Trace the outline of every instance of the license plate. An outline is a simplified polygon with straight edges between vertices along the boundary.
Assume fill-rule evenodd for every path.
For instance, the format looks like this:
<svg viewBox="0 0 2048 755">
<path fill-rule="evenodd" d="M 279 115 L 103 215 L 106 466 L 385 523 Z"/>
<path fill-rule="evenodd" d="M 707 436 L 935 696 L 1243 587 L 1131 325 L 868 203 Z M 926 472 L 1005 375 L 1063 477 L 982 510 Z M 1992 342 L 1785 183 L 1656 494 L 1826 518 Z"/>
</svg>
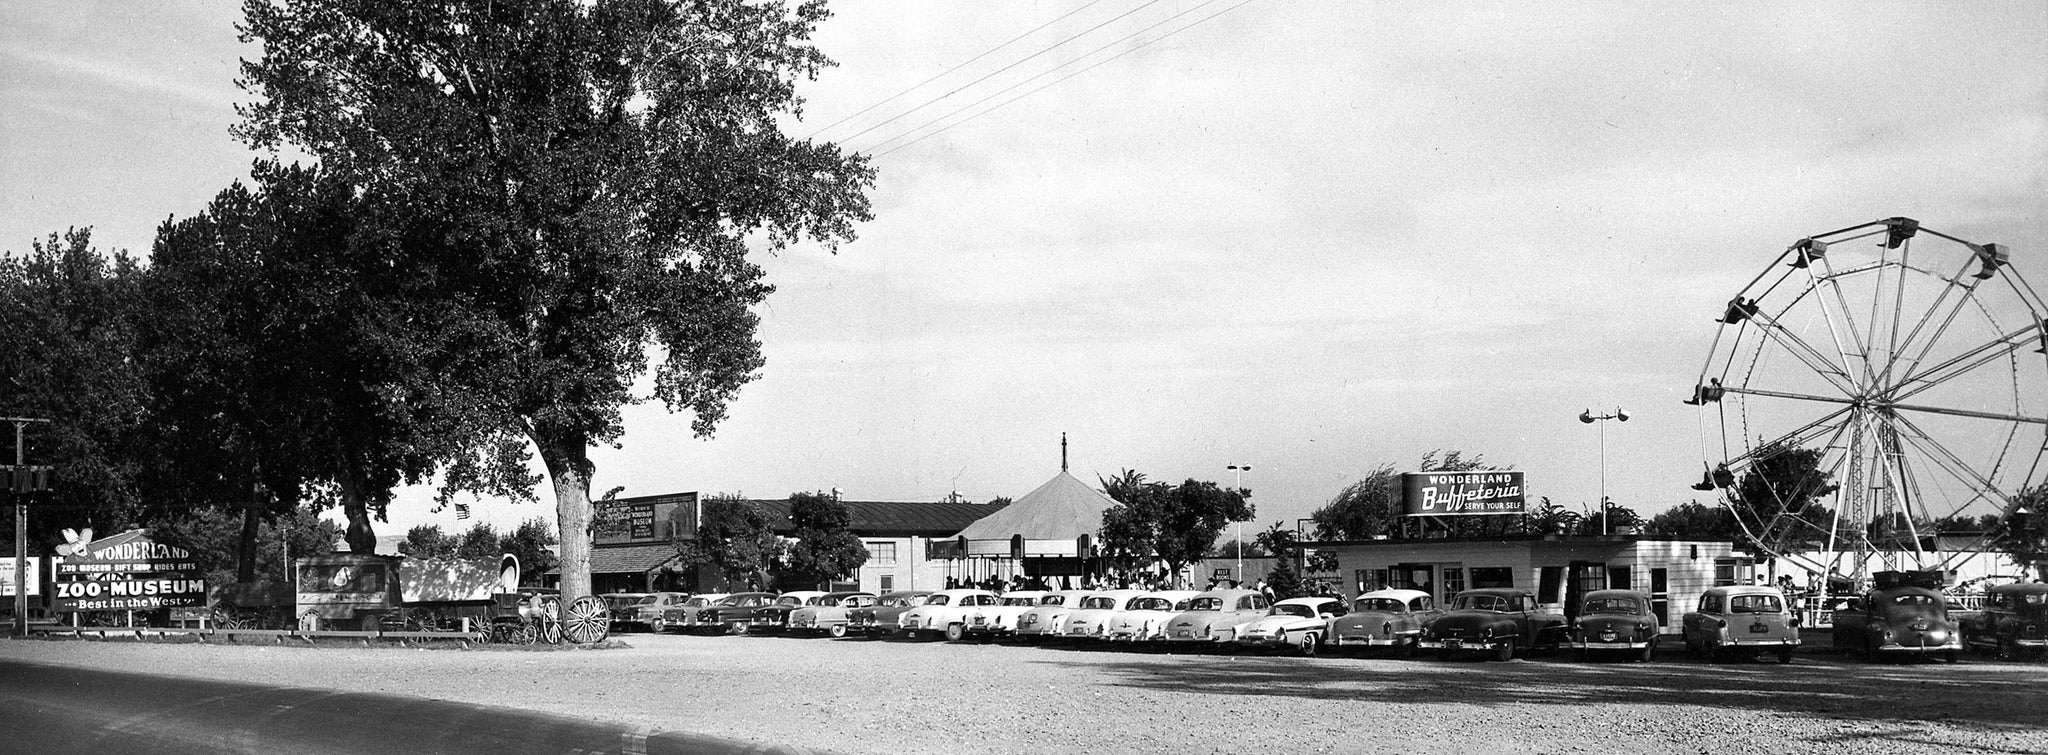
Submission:
<svg viewBox="0 0 2048 755">
<path fill-rule="evenodd" d="M 1446 647 L 1452 649 L 1458 649 L 1462 647 L 1462 640 L 1456 639 L 1448 639 L 1444 643 Z"/>
<path fill-rule="evenodd" d="M 1769 632 L 1769 626 L 1762 624 L 1755 624 L 1750 627 L 1750 632 L 1760 634 Z"/>
</svg>

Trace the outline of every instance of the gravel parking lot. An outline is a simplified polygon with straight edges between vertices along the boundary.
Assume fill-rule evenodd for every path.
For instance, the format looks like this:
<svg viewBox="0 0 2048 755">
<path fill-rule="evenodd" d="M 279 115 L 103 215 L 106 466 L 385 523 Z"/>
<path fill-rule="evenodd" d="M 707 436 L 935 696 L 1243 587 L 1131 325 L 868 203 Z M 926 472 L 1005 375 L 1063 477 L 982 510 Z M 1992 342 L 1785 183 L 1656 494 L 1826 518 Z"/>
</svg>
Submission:
<svg viewBox="0 0 2048 755">
<path fill-rule="evenodd" d="M 692 731 L 748 741 L 850 753 L 1039 752 L 1080 745 L 1093 752 L 1820 752 L 1824 751 L 2048 753 L 2048 665 L 1974 660 L 1955 665 L 1920 662 L 1868 664 L 1810 650 L 1791 666 L 1754 662 L 1708 663 L 1672 656 L 1650 663 L 1579 663 L 1556 656 L 1506 662 L 1165 653 L 885 640 L 618 635 L 627 647 L 601 650 L 434 649 L 244 646 L 122 641 L 0 641 L 0 656 L 36 662 L 349 691 L 380 692 L 545 711 L 655 729 Z"/>
</svg>

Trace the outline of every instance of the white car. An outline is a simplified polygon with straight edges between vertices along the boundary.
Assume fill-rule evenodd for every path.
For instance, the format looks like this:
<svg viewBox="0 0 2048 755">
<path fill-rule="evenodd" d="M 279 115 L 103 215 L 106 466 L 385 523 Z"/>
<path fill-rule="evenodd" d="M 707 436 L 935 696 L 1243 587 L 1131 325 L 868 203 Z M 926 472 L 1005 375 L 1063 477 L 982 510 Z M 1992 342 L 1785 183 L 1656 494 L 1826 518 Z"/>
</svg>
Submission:
<svg viewBox="0 0 2048 755">
<path fill-rule="evenodd" d="M 1185 610 L 1198 591 L 1188 590 L 1168 590 L 1147 593 L 1131 603 L 1129 608 L 1113 615 L 1108 619 L 1109 627 L 1105 638 L 1110 640 L 1140 642 L 1164 639 L 1167 619 Z"/>
<path fill-rule="evenodd" d="M 1056 636 L 1067 615 L 1077 607 L 1080 602 L 1096 591 L 1082 590 L 1062 590 L 1042 596 L 1038 605 L 1022 613 L 1018 618 L 1016 636 L 1022 640 L 1033 640 Z"/>
<path fill-rule="evenodd" d="M 1315 655 L 1329 634 L 1330 621 L 1348 611 L 1343 599 L 1331 597 L 1303 597 L 1283 600 L 1274 604 L 1267 616 L 1239 626 L 1233 633 L 1233 641 L 1241 646 L 1262 648 L 1291 647 L 1298 649 L 1305 655 Z"/>
<path fill-rule="evenodd" d="M 964 638 L 968 617 L 976 608 L 998 605 L 1001 599 L 993 592 L 977 589 L 948 589 L 932 593 L 924 603 L 902 614 L 898 621 L 898 630 L 907 637 L 915 639 L 941 633 L 946 639 L 956 641 Z"/>
<path fill-rule="evenodd" d="M 987 638 L 1015 635 L 1018 620 L 1023 613 L 1038 605 L 1039 601 L 1051 593 L 1044 591 L 1011 591 L 1000 596 L 1002 601 L 997 605 L 980 607 L 968 615 L 964 633 L 969 636 Z"/>
<path fill-rule="evenodd" d="M 1149 593 L 1143 590 L 1120 589 L 1093 594 L 1081 600 L 1076 610 L 1069 614 L 1059 629 L 1059 637 L 1067 639 L 1106 639 L 1111 617 L 1120 612 L 1128 609 L 1132 603 Z"/>
</svg>

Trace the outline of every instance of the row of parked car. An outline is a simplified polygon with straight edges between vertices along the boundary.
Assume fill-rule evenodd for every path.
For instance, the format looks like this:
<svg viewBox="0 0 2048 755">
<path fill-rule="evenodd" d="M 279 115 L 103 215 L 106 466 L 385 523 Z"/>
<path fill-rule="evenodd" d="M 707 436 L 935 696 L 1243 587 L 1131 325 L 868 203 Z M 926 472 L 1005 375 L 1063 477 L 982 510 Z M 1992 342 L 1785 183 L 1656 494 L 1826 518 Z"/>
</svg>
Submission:
<svg viewBox="0 0 2048 755">
<path fill-rule="evenodd" d="M 1489 588 L 1458 592 L 1447 606 L 1438 606 L 1428 593 L 1403 589 L 1377 590 L 1355 598 L 1305 597 L 1275 601 L 1248 589 L 1015 591 L 1003 594 L 977 589 L 873 593 L 808 591 L 696 595 L 661 593 L 610 595 L 615 629 L 738 634 L 896 635 L 957 641 L 990 639 L 1277 648 L 1312 656 L 1325 651 L 1382 648 L 1403 656 L 1424 650 L 1443 657 L 1476 652 L 1504 661 L 1530 651 L 1564 649 L 1650 661 L 1665 640 L 1649 594 L 1621 589 L 1586 592 L 1569 615 L 1544 608 L 1528 590 Z M 1875 658 L 1890 655 L 1926 655 L 1954 662 L 1965 648 L 1997 651 L 2008 657 L 2048 652 L 2048 584 L 2013 584 L 1991 589 L 1984 610 L 1950 618 L 1942 593 L 1923 584 L 1883 584 L 1835 612 L 1831 644 Z M 1695 656 L 1771 656 L 1789 664 L 1801 641 L 1799 620 L 1783 594 L 1768 586 L 1713 587 L 1701 595 L 1695 611 L 1682 615 L 1680 641 Z"/>
</svg>

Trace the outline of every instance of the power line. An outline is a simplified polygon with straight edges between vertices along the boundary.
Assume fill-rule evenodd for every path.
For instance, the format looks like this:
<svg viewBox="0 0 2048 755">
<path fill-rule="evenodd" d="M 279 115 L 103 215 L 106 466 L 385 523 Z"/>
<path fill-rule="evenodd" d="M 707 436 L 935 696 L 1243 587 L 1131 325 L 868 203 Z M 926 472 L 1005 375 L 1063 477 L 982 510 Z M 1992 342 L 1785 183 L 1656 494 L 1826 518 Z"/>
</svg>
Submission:
<svg viewBox="0 0 2048 755">
<path fill-rule="evenodd" d="M 899 114 L 846 137 L 840 141 L 850 141 L 947 98 L 957 93 L 1036 58 L 1105 26 L 1159 2 L 1161 0 L 1150 0 L 1130 10 L 1111 18 L 992 72 Z"/>
<path fill-rule="evenodd" d="M 1162 35 L 1154 39 L 1146 41 L 1136 45 L 1129 49 L 1106 58 L 1079 70 L 1073 72 L 998 104 L 974 114 L 968 117 L 947 125 L 910 141 L 899 145 L 890 149 L 885 152 L 881 152 L 875 155 L 875 157 L 882 157 L 896 152 L 961 125 L 972 121 L 1010 104 L 1030 96 L 1045 89 L 1087 72 L 1095 68 L 1124 56 L 1138 51 L 1150 45 L 1166 39 L 1232 11 L 1249 4 L 1256 0 L 1242 0 L 1236 4 L 1210 15 L 1197 20 L 1193 22 Z M 914 132 L 919 129 L 914 128 L 890 140 L 893 141 Z M 1099 48 L 1095 51 L 1092 51 L 1086 55 L 1081 56 L 1075 60 L 1081 59 L 1100 51 L 1103 48 Z M 1187 12 L 1198 9 L 1203 6 L 1197 6 L 1175 16 L 1183 15 Z M 967 108 L 963 108 L 960 110 L 956 110 L 954 114 L 956 114 Z M 877 145 L 877 149 L 883 144 L 887 144 L 887 141 Z M 936 120 L 942 120 L 946 117 L 950 117 L 952 114 L 949 115 Z M 1144 29 L 1137 33 L 1143 34 Z M 1058 70 L 1059 66 L 1051 70 Z M 1210 4 L 1206 1 L 1203 5 Z M 1172 17 L 1166 20 L 1171 21 Z M 1111 46 L 1117 43 L 1114 41 Z M 930 125 L 929 121 L 928 123 L 924 125 Z M 922 125 L 917 128 L 923 128 Z M 1106 45 L 1105 48 L 1111 45 Z M 1062 64 L 1062 67 L 1067 64 Z M 1117 40 L 1120 42 L 1124 40 Z"/>
<path fill-rule="evenodd" d="M 812 139 L 834 127 L 872 111 L 878 107 L 948 75 L 960 69 L 1065 19 L 1102 2 L 1102 0 L 1091 0 L 1088 3 L 996 46 L 902 91 L 874 103 L 850 115 L 841 118 L 816 130 L 805 139 Z"/>
<path fill-rule="evenodd" d="M 909 136 L 927 127 L 950 118 L 1015 89 L 1047 76 L 1109 48 L 1127 41 L 1216 2 L 1216 0 L 1204 0 L 1198 4 L 1129 34 L 1100 46 L 1028 78 L 1015 82 L 991 94 L 936 118 L 927 121 L 873 145 L 868 151 L 878 150 L 891 143 Z M 1133 51 L 1143 47 L 1139 44 Z"/>
</svg>

